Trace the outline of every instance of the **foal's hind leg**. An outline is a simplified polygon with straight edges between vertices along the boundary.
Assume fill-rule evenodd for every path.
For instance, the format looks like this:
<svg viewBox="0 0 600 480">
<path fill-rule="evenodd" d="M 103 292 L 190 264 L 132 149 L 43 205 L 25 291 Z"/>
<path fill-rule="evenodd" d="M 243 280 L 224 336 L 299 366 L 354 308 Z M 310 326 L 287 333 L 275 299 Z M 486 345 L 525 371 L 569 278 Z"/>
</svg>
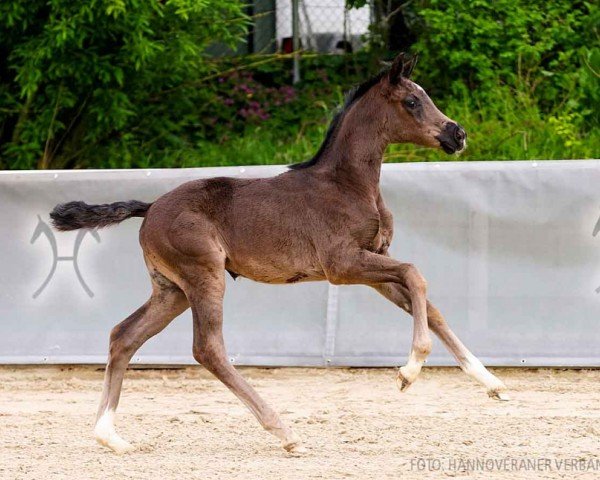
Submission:
<svg viewBox="0 0 600 480">
<path fill-rule="evenodd" d="M 465 373 L 486 387 L 488 395 L 492 398 L 504 401 L 509 400 L 509 396 L 505 393 L 506 388 L 502 381 L 495 376 L 483 365 L 479 359 L 468 350 L 451 329 L 439 311 L 428 301 L 428 313 L 429 325 L 431 329 L 445 345 L 454 356 Z"/>
<path fill-rule="evenodd" d="M 224 277 L 224 265 L 212 267 L 205 264 L 193 274 L 194 283 L 184 287 L 192 308 L 193 316 L 193 352 L 194 358 L 221 381 L 245 404 L 258 420 L 263 428 L 279 438 L 284 449 L 290 452 L 300 453 L 306 450 L 301 445 L 300 439 L 288 427 L 284 425 L 279 416 L 259 395 L 236 370 L 230 363 L 226 354 L 222 333 L 222 304 L 225 286 Z"/>
<path fill-rule="evenodd" d="M 151 298 L 140 308 L 112 330 L 110 338 L 109 360 L 106 367 L 103 391 L 94 432 L 97 441 L 118 453 L 130 451 L 134 448 L 116 433 L 114 426 L 115 411 L 118 404 L 124 374 L 131 358 L 134 354 L 147 340 L 161 331 L 177 316 L 187 309 L 189 305 L 183 292 L 175 285 L 156 272 L 153 276 L 153 292 Z"/>
<path fill-rule="evenodd" d="M 503 392 L 507 389 L 502 382 L 488 370 L 485 367 L 464 345 L 453 332 L 439 311 L 428 301 L 427 308 L 428 323 L 429 327 L 440 339 L 457 360 L 462 370 L 477 381 L 485 386 L 490 397 L 501 400 L 509 400 L 508 395 Z M 401 285 L 390 283 L 378 285 L 373 287 L 391 301 L 409 313 L 412 313 L 412 307 L 408 292 Z"/>
</svg>

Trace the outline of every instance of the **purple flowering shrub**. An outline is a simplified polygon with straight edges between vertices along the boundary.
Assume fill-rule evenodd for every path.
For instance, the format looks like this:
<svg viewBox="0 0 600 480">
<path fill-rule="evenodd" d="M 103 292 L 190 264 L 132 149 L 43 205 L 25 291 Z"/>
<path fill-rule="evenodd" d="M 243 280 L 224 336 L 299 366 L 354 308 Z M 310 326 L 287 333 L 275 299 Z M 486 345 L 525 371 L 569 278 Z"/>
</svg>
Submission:
<svg viewBox="0 0 600 480">
<path fill-rule="evenodd" d="M 262 64 L 256 68 L 248 69 L 237 58 L 221 58 L 215 67 L 217 71 L 234 73 L 224 73 L 204 84 L 193 101 L 196 106 L 196 115 L 189 124 L 189 139 L 196 144 L 209 142 L 219 145 L 247 136 L 252 138 L 267 132 L 282 142 L 294 141 L 315 129 L 319 131 L 327 125 L 335 108 L 343 102 L 343 92 L 368 77 L 369 73 L 377 69 L 380 65 L 370 66 L 370 56 L 357 54 L 351 58 L 343 55 L 316 57 L 303 59 L 301 83 L 291 86 L 291 62 L 280 61 Z"/>
<path fill-rule="evenodd" d="M 226 141 L 231 133 L 242 133 L 250 126 L 256 126 L 270 119 L 275 115 L 277 110 L 281 110 L 298 98 L 298 91 L 291 85 L 268 85 L 257 80 L 251 71 L 239 71 L 226 76 L 220 76 L 213 86 L 215 90 L 215 96 L 207 107 L 209 111 L 207 124 L 211 127 L 205 130 L 205 136 L 216 138 L 222 141 Z"/>
</svg>

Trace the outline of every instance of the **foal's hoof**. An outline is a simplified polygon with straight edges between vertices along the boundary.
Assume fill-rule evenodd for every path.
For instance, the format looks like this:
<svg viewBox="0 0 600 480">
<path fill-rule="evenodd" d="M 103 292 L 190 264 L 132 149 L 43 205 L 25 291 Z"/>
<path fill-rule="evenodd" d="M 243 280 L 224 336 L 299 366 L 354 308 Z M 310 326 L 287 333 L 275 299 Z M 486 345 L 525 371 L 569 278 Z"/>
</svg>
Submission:
<svg viewBox="0 0 600 480">
<path fill-rule="evenodd" d="M 296 455 L 300 455 L 306 452 L 306 448 L 302 444 L 301 439 L 293 431 L 289 431 L 285 438 L 282 442 L 282 447 L 289 453 Z"/>
<path fill-rule="evenodd" d="M 495 400 L 502 401 L 508 401 L 510 400 L 510 396 L 504 391 L 503 390 L 505 389 L 492 389 L 487 392 L 489 397 Z"/>
<path fill-rule="evenodd" d="M 114 452 L 118 454 L 125 454 L 131 452 L 135 450 L 134 446 L 128 442 L 124 440 L 117 435 L 112 435 L 108 438 L 96 437 L 97 442 L 102 445 L 109 448 Z"/>
<path fill-rule="evenodd" d="M 305 453 L 307 453 L 307 449 L 303 446 L 299 440 L 298 440 L 288 443 L 282 445 L 285 450 L 289 453 L 295 455 L 301 455 Z"/>
<path fill-rule="evenodd" d="M 402 367 L 398 371 L 396 382 L 398 387 L 401 392 L 403 392 L 413 383 L 407 379 L 405 375 L 403 375 L 402 371 Z"/>
<path fill-rule="evenodd" d="M 299 456 L 307 453 L 309 451 L 302 445 L 297 445 L 285 450 L 289 453 L 296 456 Z"/>
<path fill-rule="evenodd" d="M 98 420 L 94 429 L 94 436 L 98 443 L 109 448 L 118 454 L 123 454 L 135 450 L 135 447 L 128 442 L 122 439 L 116 432 L 114 426 L 114 411 L 107 410 Z"/>
</svg>

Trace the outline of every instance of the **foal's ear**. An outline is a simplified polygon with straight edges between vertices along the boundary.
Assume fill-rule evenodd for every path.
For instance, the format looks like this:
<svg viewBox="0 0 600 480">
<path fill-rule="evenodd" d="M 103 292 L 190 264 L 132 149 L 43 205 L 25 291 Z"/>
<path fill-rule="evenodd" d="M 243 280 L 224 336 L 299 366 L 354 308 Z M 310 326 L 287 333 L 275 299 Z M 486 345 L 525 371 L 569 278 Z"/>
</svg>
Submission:
<svg viewBox="0 0 600 480">
<path fill-rule="evenodd" d="M 418 59 L 417 55 L 410 57 L 402 51 L 394 60 L 391 66 L 389 74 L 389 79 L 391 84 L 395 85 L 399 84 L 402 78 L 410 78 L 410 77 Z"/>
<path fill-rule="evenodd" d="M 415 67 L 418 61 L 418 55 L 414 54 L 409 60 L 405 62 L 403 70 L 402 75 L 405 78 L 410 78 Z"/>
</svg>

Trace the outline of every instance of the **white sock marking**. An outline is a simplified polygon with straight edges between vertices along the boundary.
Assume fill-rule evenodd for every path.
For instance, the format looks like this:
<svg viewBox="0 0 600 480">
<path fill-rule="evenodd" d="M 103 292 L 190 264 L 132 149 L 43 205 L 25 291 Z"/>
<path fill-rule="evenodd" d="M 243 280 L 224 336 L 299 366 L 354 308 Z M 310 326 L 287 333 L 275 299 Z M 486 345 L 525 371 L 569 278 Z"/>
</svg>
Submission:
<svg viewBox="0 0 600 480">
<path fill-rule="evenodd" d="M 97 441 L 101 444 L 108 447 L 117 453 L 124 453 L 133 450 L 133 446 L 119 436 L 116 432 L 114 424 L 115 411 L 107 409 L 98 420 L 94 429 L 94 434 Z"/>
<path fill-rule="evenodd" d="M 504 390 L 505 388 L 504 384 L 496 377 L 481 363 L 479 359 L 469 352 L 466 356 L 465 363 L 461 367 L 465 373 L 484 385 L 489 390 L 495 390 L 497 389 Z"/>
</svg>

